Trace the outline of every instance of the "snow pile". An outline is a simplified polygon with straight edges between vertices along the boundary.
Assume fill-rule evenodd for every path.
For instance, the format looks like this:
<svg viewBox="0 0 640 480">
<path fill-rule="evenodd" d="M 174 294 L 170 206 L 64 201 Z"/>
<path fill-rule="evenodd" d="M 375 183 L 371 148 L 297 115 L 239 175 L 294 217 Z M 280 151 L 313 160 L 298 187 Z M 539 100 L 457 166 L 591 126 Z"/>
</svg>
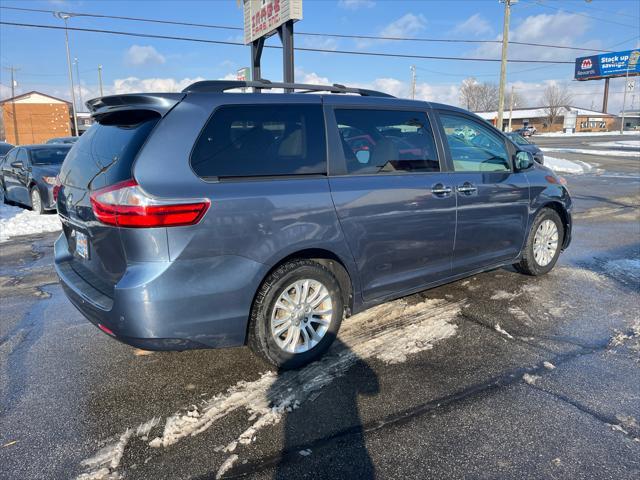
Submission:
<svg viewBox="0 0 640 480">
<path fill-rule="evenodd" d="M 451 303 L 443 300 L 427 300 L 411 306 L 405 298 L 373 308 L 346 320 L 342 325 L 338 342 L 323 358 L 297 371 L 287 371 L 281 374 L 271 371 L 252 381 L 241 381 L 227 390 L 202 403 L 177 412 L 165 420 L 162 434 L 147 443 L 151 448 L 169 447 L 184 439 L 200 434 L 235 411 L 244 410 L 249 414 L 249 426 L 225 446 L 216 447 L 215 451 L 234 452 L 242 446 L 253 443 L 262 429 L 280 422 L 286 414 L 298 408 L 306 401 L 312 401 L 320 394 L 322 389 L 344 374 L 361 359 L 377 359 L 390 364 L 405 362 L 409 355 L 433 348 L 434 344 L 455 335 L 458 327 L 453 322 L 462 307 L 462 302 Z M 119 475 L 118 469 L 124 446 L 132 436 L 133 429 L 124 432 L 115 444 L 106 447 L 92 458 L 81 463 L 88 471 L 77 478 L 110 478 Z M 219 468 L 218 475 L 222 475 L 238 461 L 238 454 L 233 452 Z"/>
<path fill-rule="evenodd" d="M 61 224 L 57 215 L 53 214 L 48 214 L 40 215 L 32 211 L 17 207 L 8 205 L 0 204 L 0 242 L 7 242 L 11 237 L 57 231 L 61 229 Z"/>
<path fill-rule="evenodd" d="M 598 147 L 617 147 L 640 148 L 640 140 L 618 140 L 614 141 L 600 142 L 590 143 L 590 145 Z"/>
<path fill-rule="evenodd" d="M 567 133 L 559 132 L 537 133 L 535 135 L 536 137 L 540 136 L 545 137 L 562 137 L 583 136 L 587 137 L 592 136 L 609 136 L 620 135 L 619 131 L 614 132 L 581 132 Z M 625 135 L 640 135 L 640 131 L 626 131 L 622 133 Z"/>
<path fill-rule="evenodd" d="M 588 164 L 584 162 L 578 161 L 572 161 L 560 158 L 553 157 L 545 155 L 544 160 L 544 165 L 552 170 L 556 172 L 565 173 L 582 174 L 591 171 L 592 167 Z"/>
<path fill-rule="evenodd" d="M 563 148 L 549 147 L 545 147 L 540 149 L 544 152 L 555 152 L 577 154 L 583 154 L 601 156 L 609 156 L 634 157 L 640 157 L 640 151 L 626 150 L 604 150 L 580 148 Z"/>
</svg>

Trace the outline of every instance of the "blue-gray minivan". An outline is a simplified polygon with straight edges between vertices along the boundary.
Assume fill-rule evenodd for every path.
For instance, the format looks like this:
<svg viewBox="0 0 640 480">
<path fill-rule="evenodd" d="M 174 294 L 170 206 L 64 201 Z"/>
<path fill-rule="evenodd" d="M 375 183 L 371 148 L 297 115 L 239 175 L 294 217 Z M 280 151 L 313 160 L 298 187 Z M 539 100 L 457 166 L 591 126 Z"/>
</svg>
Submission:
<svg viewBox="0 0 640 480">
<path fill-rule="evenodd" d="M 250 82 L 203 81 L 190 86 L 180 93 L 110 95 L 87 102 L 96 123 L 76 142 L 65 159 L 55 190 L 63 231 L 55 246 L 55 267 L 68 298 L 98 329 L 128 344 L 147 350 L 178 350 L 249 345 L 269 362 L 283 368 L 297 368 L 323 354 L 333 341 L 344 318 L 375 305 L 500 266 L 512 265 L 529 276 L 550 272 L 571 237 L 571 199 L 562 179 L 540 164 L 481 118 L 457 107 L 394 98 L 384 93 L 335 85 L 328 86 Z M 285 88 L 293 93 L 262 93 L 269 88 Z M 231 93 L 237 88 L 255 88 L 255 93 Z"/>
</svg>

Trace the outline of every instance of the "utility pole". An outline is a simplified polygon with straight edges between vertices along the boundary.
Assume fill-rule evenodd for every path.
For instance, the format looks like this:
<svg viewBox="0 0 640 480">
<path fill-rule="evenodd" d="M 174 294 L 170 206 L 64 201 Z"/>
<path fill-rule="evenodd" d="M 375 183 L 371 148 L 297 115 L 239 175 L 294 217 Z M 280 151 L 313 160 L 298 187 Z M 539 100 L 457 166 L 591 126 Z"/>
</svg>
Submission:
<svg viewBox="0 0 640 480">
<path fill-rule="evenodd" d="M 512 130 L 512 115 L 514 104 L 514 87 L 513 84 L 511 88 L 510 105 L 510 111 L 509 116 L 508 131 L 511 132 Z"/>
<path fill-rule="evenodd" d="M 98 77 L 99 83 L 100 95 L 101 97 L 103 96 L 103 92 L 102 73 L 102 65 L 98 65 Z"/>
<path fill-rule="evenodd" d="M 13 124 L 15 144 L 18 145 L 20 144 L 17 124 L 17 120 L 15 98 L 15 88 L 16 82 L 14 76 L 15 71 L 20 70 L 12 66 L 5 68 L 11 72 L 11 86 L 12 108 Z"/>
<path fill-rule="evenodd" d="M 79 106 L 78 110 L 82 112 L 83 104 L 82 94 L 81 87 L 81 83 L 79 69 L 79 62 L 78 57 L 74 58 L 74 63 L 76 67 L 76 76 L 78 84 L 77 86 L 78 88 L 79 102 Z"/>
<path fill-rule="evenodd" d="M 497 126 L 502 132 L 503 128 L 504 99 L 506 79 L 507 60 L 508 42 L 510 15 L 510 7 L 518 1 L 516 0 L 499 0 L 505 4 L 504 11 L 503 36 L 502 43 L 502 51 L 499 90 L 499 98 Z"/>
<path fill-rule="evenodd" d="M 625 111 L 627 92 L 629 88 L 629 59 L 627 59 L 627 68 L 626 72 L 624 88 L 623 101 L 621 116 L 621 120 L 620 133 L 622 135 L 624 131 Z"/>
<path fill-rule="evenodd" d="M 416 66 L 411 64 L 410 68 L 412 77 L 411 84 L 411 98 L 415 100 L 416 86 Z"/>
<path fill-rule="evenodd" d="M 69 81 L 70 81 L 70 89 L 72 109 L 73 121 L 76 136 L 78 135 L 78 131 L 77 114 L 75 106 L 75 97 L 73 77 L 72 70 L 68 35 L 67 22 L 71 15 L 61 12 L 55 12 L 54 15 L 56 18 L 63 19 L 65 24 L 65 40 L 67 60 Z"/>
</svg>

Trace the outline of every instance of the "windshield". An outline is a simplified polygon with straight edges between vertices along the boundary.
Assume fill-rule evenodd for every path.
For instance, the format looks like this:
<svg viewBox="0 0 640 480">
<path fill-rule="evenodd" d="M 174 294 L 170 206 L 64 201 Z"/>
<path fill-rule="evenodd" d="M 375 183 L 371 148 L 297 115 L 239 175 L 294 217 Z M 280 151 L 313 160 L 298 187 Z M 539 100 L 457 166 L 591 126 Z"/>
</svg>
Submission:
<svg viewBox="0 0 640 480">
<path fill-rule="evenodd" d="M 520 135 L 515 133 L 513 133 L 509 134 L 509 136 L 512 141 L 518 145 L 529 145 L 530 143 L 525 138 Z"/>
<path fill-rule="evenodd" d="M 37 149 L 31 151 L 31 160 L 33 165 L 61 165 L 70 149 L 70 147 L 64 146 L 59 146 L 59 147 L 48 149 Z"/>
</svg>

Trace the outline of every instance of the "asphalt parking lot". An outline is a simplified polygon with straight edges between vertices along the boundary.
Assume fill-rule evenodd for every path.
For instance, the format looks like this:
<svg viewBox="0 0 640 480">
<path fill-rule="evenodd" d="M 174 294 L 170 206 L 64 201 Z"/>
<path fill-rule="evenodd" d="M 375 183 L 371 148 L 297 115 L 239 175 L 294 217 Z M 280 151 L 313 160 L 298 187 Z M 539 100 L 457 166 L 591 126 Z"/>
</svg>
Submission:
<svg viewBox="0 0 640 480">
<path fill-rule="evenodd" d="M 640 158 L 629 156 L 562 154 L 594 164 L 592 173 L 566 176 L 575 202 L 573 242 L 551 274 L 536 278 L 523 276 L 506 267 L 380 306 L 345 321 L 335 346 L 325 358 L 296 372 L 275 373 L 246 348 L 147 354 L 114 341 L 89 324 L 64 297 L 52 267 L 52 246 L 57 234 L 18 237 L 0 245 L 0 399 L 0 477 L 11 479 L 71 478 L 198 479 L 245 476 L 252 478 L 561 478 L 638 479 L 640 473 Z M 542 147 L 577 148 L 589 139 L 535 138 Z M 620 138 L 597 137 L 598 143 Z"/>
</svg>

